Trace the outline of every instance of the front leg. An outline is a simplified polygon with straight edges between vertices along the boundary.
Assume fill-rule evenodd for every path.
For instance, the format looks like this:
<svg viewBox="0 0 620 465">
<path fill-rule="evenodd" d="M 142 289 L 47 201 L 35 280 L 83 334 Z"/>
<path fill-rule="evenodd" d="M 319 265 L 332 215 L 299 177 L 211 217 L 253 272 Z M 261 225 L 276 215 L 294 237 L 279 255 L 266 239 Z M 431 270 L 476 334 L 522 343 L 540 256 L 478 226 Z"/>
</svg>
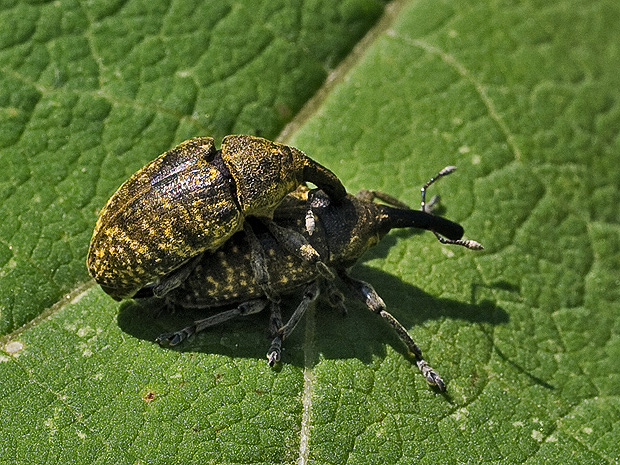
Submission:
<svg viewBox="0 0 620 465">
<path fill-rule="evenodd" d="M 250 261 L 255 281 L 261 288 L 268 299 L 273 302 L 279 302 L 280 298 L 272 288 L 270 282 L 264 248 L 256 236 L 250 224 L 246 221 L 244 224 L 244 229 L 251 251 Z"/>
<path fill-rule="evenodd" d="M 429 384 L 437 387 L 441 392 L 445 391 L 445 383 L 436 371 L 423 359 L 421 350 L 403 326 L 395 317 L 385 310 L 386 306 L 381 298 L 370 284 L 350 277 L 346 271 L 341 271 L 340 276 L 342 279 L 366 305 L 372 311 L 380 315 L 383 319 L 389 323 L 414 356 L 419 369 Z"/>
<path fill-rule="evenodd" d="M 279 330 L 283 325 L 280 306 L 279 303 L 271 302 L 271 308 L 269 324 L 270 335 L 273 339 L 270 347 L 267 353 L 267 358 L 270 366 L 274 366 L 281 358 L 282 340 Z"/>
<path fill-rule="evenodd" d="M 315 281 L 306 286 L 302 300 L 285 325 L 282 325 L 280 310 L 278 304 L 272 303 L 272 314 L 270 320 L 270 328 L 272 332 L 273 340 L 270 348 L 267 354 L 270 366 L 273 366 L 276 362 L 280 360 L 282 343 L 293 331 L 305 313 L 310 303 L 316 300 L 320 292 L 318 283 Z"/>
<path fill-rule="evenodd" d="M 204 254 L 200 254 L 195 257 L 186 262 L 186 263 L 154 283 L 146 286 L 138 291 L 134 297 L 138 298 L 149 297 L 154 297 L 161 298 L 181 285 L 187 278 L 199 263 Z"/>
<path fill-rule="evenodd" d="M 329 280 L 335 279 L 335 276 L 328 266 L 322 261 L 322 257 L 303 235 L 291 229 L 280 226 L 270 219 L 266 218 L 261 218 L 261 220 L 278 242 L 281 245 L 290 253 L 302 259 L 307 262 L 315 265 L 318 272 L 325 278 Z"/>
</svg>

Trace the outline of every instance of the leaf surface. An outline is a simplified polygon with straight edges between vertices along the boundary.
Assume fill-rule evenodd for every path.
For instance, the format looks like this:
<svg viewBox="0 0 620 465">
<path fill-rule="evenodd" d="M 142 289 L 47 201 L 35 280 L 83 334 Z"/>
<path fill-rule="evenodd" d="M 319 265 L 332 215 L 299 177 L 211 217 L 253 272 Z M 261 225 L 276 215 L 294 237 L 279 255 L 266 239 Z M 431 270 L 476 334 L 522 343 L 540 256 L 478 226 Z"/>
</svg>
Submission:
<svg viewBox="0 0 620 465">
<path fill-rule="evenodd" d="M 1 411 L 0 444 L 2 463 L 253 463 L 363 464 L 382 463 L 617 463 L 620 459 L 619 191 L 620 65 L 620 8 L 615 1 L 495 2 L 401 2 L 388 5 L 368 0 L 336 2 L 65 2 L 7 3 L 0 12 L 0 52 L 0 248 Z M 267 315 L 255 315 L 200 334 L 176 349 L 161 348 L 152 342 L 159 333 L 184 326 L 198 314 L 166 314 L 131 302 L 115 303 L 88 278 L 84 262 L 97 212 L 116 188 L 139 167 L 182 140 L 197 135 L 255 133 L 272 139 L 294 117 L 285 139 L 337 173 L 351 193 L 363 188 L 385 191 L 415 207 L 421 185 L 445 165 L 458 165 L 458 172 L 432 186 L 429 193 L 441 193 L 443 215 L 464 225 L 467 236 L 484 244 L 485 252 L 440 245 L 431 234 L 391 233 L 353 268 L 352 275 L 372 283 L 392 314 L 402 322 L 449 385 L 445 396 L 428 387 L 397 337 L 380 319 L 352 300 L 347 318 L 318 304 L 285 343 L 282 366 L 270 370 L 263 356 L 268 346 Z"/>
</svg>

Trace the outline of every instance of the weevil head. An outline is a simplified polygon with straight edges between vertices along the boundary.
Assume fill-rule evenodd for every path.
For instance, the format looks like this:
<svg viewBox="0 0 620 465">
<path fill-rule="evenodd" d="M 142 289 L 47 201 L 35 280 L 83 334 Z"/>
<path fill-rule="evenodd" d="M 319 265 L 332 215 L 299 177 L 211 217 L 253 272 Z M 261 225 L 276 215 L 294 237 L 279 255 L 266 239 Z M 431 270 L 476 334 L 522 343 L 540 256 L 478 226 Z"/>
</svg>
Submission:
<svg viewBox="0 0 620 465">
<path fill-rule="evenodd" d="M 429 230 L 453 240 L 461 239 L 464 229 L 458 224 L 444 218 L 421 211 L 402 208 L 398 208 L 359 199 L 353 196 L 349 195 L 342 201 L 338 203 L 331 201 L 329 197 L 320 191 L 315 191 L 311 203 L 314 214 L 319 220 L 326 245 L 330 255 L 330 263 L 334 266 L 348 267 L 353 265 L 366 251 L 378 243 L 392 228 L 416 228 Z"/>
</svg>

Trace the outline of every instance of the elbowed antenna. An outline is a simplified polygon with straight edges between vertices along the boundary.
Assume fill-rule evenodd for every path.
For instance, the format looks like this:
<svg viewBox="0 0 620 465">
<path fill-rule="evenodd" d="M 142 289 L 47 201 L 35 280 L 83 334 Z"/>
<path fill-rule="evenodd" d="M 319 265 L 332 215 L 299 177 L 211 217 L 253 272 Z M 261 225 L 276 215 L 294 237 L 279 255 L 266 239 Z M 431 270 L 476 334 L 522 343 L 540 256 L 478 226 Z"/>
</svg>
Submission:
<svg viewBox="0 0 620 465">
<path fill-rule="evenodd" d="M 386 207 L 390 209 L 387 218 L 383 218 L 384 226 L 390 229 L 400 227 L 415 227 L 428 230 L 434 233 L 437 239 L 444 244 L 449 244 L 458 245 L 475 250 L 482 250 L 484 247 L 476 241 L 472 240 L 465 240 L 461 239 L 464 233 L 462 226 L 444 218 L 430 214 L 432 201 L 428 205 L 426 202 L 426 190 L 435 182 L 442 177 L 452 173 L 456 170 L 456 166 L 447 166 L 430 179 L 421 189 L 421 210 L 410 210 L 402 208 Z"/>
</svg>

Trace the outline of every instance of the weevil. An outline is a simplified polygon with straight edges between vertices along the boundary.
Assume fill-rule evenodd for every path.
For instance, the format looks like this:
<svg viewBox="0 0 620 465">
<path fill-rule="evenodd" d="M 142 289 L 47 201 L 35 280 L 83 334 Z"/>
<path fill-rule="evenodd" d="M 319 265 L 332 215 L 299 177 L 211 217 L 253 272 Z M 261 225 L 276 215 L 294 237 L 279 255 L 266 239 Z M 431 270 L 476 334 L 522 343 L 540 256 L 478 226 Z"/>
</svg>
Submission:
<svg viewBox="0 0 620 465">
<path fill-rule="evenodd" d="M 305 235 L 335 274 L 370 310 L 379 315 L 390 324 L 415 358 L 417 365 L 428 383 L 443 391 L 446 385 L 437 372 L 424 360 L 420 349 L 402 325 L 386 309 L 384 302 L 369 283 L 350 277 L 349 270 L 364 253 L 394 228 L 419 228 L 432 231 L 442 243 L 459 245 L 476 250 L 483 248 L 478 242 L 462 239 L 464 231 L 459 224 L 432 214 L 424 199 L 426 190 L 436 179 L 453 171 L 455 167 L 447 167 L 422 187 L 422 210 L 413 210 L 391 196 L 373 191 L 362 191 L 356 196 L 349 195 L 337 204 L 321 191 L 310 191 L 301 187 L 287 198 L 275 211 L 274 218 L 279 224 Z M 269 306 L 271 313 L 269 327 L 273 340 L 267 354 L 270 366 L 280 360 L 282 343 L 292 332 L 311 302 L 317 298 L 322 287 L 327 290 L 328 302 L 346 312 L 343 295 L 337 288 L 335 279 L 331 280 L 296 255 L 290 253 L 266 230 L 257 229 L 257 237 L 266 252 L 266 262 L 274 289 L 283 295 L 303 288 L 303 298 L 287 322 L 283 322 L 278 302 L 267 298 L 261 286 L 254 281 L 251 247 L 246 234 L 242 232 L 235 235 L 217 251 L 204 253 L 195 267 L 182 284 L 165 296 L 167 303 L 176 307 L 208 309 L 236 305 L 234 308 L 217 313 L 176 332 L 163 334 L 157 339 L 160 344 L 176 345 L 195 333 L 239 316 L 245 316 L 259 312 Z M 307 192 L 311 193 L 312 210 L 316 218 L 314 232 L 310 235 L 305 225 L 307 216 L 306 201 Z M 135 297 L 151 297 L 151 288 L 147 285 Z M 375 203 L 375 199 L 383 200 L 383 204 Z"/>
<path fill-rule="evenodd" d="M 198 137 L 185 141 L 160 156 L 135 173 L 115 192 L 101 211 L 93 233 L 87 259 L 88 270 L 103 290 L 117 300 L 128 298 L 147 284 L 159 280 L 159 287 L 153 291 L 161 296 L 183 281 L 195 263 L 192 259 L 205 251 L 217 249 L 236 232 L 247 226 L 244 218 L 249 216 L 264 217 L 274 233 L 291 249 L 298 246 L 298 254 L 315 263 L 321 258 L 298 237 L 291 238 L 269 219 L 282 199 L 304 182 L 311 182 L 324 191 L 336 202 L 346 195 L 345 187 L 333 173 L 295 148 L 258 137 L 245 135 L 230 135 L 223 139 L 220 150 L 216 150 L 212 137 Z M 260 264 L 256 267 L 257 279 L 267 293 L 269 277 Z M 254 256 L 262 257 L 259 247 L 254 244 Z"/>
</svg>

